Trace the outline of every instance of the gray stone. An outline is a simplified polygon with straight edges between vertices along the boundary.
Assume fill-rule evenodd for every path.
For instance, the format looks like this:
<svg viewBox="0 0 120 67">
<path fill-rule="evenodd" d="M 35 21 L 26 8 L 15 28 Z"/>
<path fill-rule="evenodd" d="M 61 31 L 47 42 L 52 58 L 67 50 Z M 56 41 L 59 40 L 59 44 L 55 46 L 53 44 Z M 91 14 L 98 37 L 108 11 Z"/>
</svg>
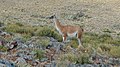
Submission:
<svg viewBox="0 0 120 67">
<path fill-rule="evenodd" d="M 48 58 L 43 58 L 39 61 L 44 62 L 48 60 Z"/>
<path fill-rule="evenodd" d="M 1 63 L 0 62 L 0 67 L 6 67 L 6 65 Z"/>
<path fill-rule="evenodd" d="M 71 63 L 67 66 L 70 67 L 76 67 L 76 64 Z"/>
<path fill-rule="evenodd" d="M 51 64 L 46 64 L 45 67 L 51 67 Z"/>
<path fill-rule="evenodd" d="M 25 59 L 24 59 L 20 57 L 16 59 L 15 63 L 19 64 L 24 63 L 22 64 L 26 63 Z"/>
<path fill-rule="evenodd" d="M 56 67 L 56 62 L 54 61 L 51 62 L 51 67 Z"/>
<path fill-rule="evenodd" d="M 6 65 L 6 67 L 15 67 L 15 65 L 9 61 L 4 59 L 0 59 L 0 64 L 2 65 Z"/>
<path fill-rule="evenodd" d="M 66 45 L 65 44 L 60 42 L 50 42 L 51 47 L 55 48 L 56 49 L 56 53 L 59 53 L 60 50 L 64 48 L 62 47 Z"/>
<path fill-rule="evenodd" d="M 53 42 L 57 42 L 57 40 L 52 37 L 50 37 L 50 41 Z"/>
<path fill-rule="evenodd" d="M 91 64 L 87 64 L 86 67 L 95 67 Z"/>
</svg>

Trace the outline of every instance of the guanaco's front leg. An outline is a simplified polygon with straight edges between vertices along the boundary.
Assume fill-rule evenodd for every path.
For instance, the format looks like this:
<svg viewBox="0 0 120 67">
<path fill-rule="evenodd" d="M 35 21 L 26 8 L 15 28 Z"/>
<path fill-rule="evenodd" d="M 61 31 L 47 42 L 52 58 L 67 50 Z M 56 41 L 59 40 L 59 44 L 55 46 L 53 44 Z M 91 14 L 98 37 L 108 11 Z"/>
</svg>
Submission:
<svg viewBox="0 0 120 67">
<path fill-rule="evenodd" d="M 65 42 L 67 37 L 67 34 L 63 34 L 63 42 Z"/>
</svg>

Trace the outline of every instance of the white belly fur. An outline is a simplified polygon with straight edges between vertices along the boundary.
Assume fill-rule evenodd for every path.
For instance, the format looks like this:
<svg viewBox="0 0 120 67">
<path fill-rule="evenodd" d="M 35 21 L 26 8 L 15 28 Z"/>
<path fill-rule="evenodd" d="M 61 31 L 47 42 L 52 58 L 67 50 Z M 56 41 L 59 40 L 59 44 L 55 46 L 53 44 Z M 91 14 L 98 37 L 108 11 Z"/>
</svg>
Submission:
<svg viewBox="0 0 120 67">
<path fill-rule="evenodd" d="M 68 37 L 75 37 L 77 33 L 77 31 L 73 33 L 67 33 Z"/>
<path fill-rule="evenodd" d="M 75 37 L 78 32 L 77 31 L 72 33 L 67 33 L 68 37 Z M 62 35 L 63 35 L 63 34 L 60 29 L 56 26 L 57 31 Z"/>
</svg>

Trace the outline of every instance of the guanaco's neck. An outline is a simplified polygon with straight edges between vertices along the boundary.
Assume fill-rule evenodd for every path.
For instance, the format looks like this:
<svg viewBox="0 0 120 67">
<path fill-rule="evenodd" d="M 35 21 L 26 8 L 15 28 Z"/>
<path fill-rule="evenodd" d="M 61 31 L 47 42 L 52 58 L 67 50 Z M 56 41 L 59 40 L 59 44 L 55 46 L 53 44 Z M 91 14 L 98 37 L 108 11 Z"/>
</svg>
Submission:
<svg viewBox="0 0 120 67">
<path fill-rule="evenodd" d="M 56 27 L 60 29 L 62 25 L 61 24 L 57 18 L 54 18 L 54 22 Z"/>
<path fill-rule="evenodd" d="M 58 19 L 56 18 L 52 19 L 54 20 L 55 26 L 57 30 L 58 30 L 61 35 L 62 33 L 62 26 Z"/>
</svg>

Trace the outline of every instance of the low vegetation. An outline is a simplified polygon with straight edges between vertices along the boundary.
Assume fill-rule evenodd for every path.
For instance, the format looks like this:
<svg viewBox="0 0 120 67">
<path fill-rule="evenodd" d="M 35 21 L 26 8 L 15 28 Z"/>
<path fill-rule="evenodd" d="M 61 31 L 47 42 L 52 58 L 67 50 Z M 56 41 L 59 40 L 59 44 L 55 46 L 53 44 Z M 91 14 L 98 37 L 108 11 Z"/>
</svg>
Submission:
<svg viewBox="0 0 120 67">
<path fill-rule="evenodd" d="M 36 49 L 34 50 L 35 54 L 35 58 L 41 60 L 43 57 L 44 59 L 45 51 L 43 50 Z"/>
<path fill-rule="evenodd" d="M 112 48 L 111 46 L 110 52 L 110 56 L 117 58 L 119 57 L 120 59 L 120 45 L 119 47 L 117 46 L 113 46 Z"/>
<path fill-rule="evenodd" d="M 0 51 L 3 51 L 4 52 L 8 50 L 8 48 L 3 46 L 0 46 Z"/>
<path fill-rule="evenodd" d="M 85 32 L 82 38 L 83 45 L 85 48 L 85 52 L 83 52 L 79 54 L 70 53 L 68 52 L 67 54 L 63 54 L 60 59 L 62 60 L 66 60 L 71 62 L 74 63 L 82 63 L 80 64 L 88 63 L 92 63 L 89 61 L 89 57 L 93 52 L 92 48 L 96 49 L 96 50 L 99 54 L 106 55 L 113 57 L 120 57 L 120 52 L 119 54 L 120 48 L 120 40 L 116 38 L 115 40 L 111 35 L 110 35 L 106 33 L 102 34 L 98 34 L 89 32 Z M 33 36 L 40 36 L 44 38 L 40 39 L 40 41 L 38 41 L 39 44 L 43 46 L 41 47 L 46 47 L 49 43 L 50 42 L 49 39 L 48 39 L 43 37 L 53 37 L 54 38 L 61 42 L 62 41 L 62 37 L 61 36 L 53 27 L 43 26 L 35 26 L 35 27 L 30 25 L 26 25 L 19 23 L 10 23 L 4 28 L 3 29 L 3 30 L 8 32 L 13 33 L 19 34 L 26 40 L 27 40 Z M 77 38 L 72 38 L 74 39 L 70 39 L 72 40 L 66 44 L 68 45 L 72 46 L 71 47 L 76 49 L 78 47 L 78 43 Z M 41 59 L 44 57 L 44 51 L 42 50 L 34 50 L 35 54 L 36 52 L 36 57 L 34 58 Z M 0 46 L 0 50 L 2 51 L 6 51 L 8 49 L 4 48 L 6 47 Z M 109 30 L 103 32 L 107 32 L 111 33 L 108 31 Z"/>
<path fill-rule="evenodd" d="M 60 57 L 61 61 L 70 61 L 71 63 L 80 64 L 87 64 L 91 63 L 89 60 L 89 54 L 87 53 L 83 53 L 77 54 L 70 52 L 69 52 L 65 54 Z"/>
<path fill-rule="evenodd" d="M 8 32 L 13 33 L 21 34 L 22 37 L 27 40 L 31 37 L 34 36 L 45 36 L 52 37 L 58 40 L 58 41 L 62 41 L 62 39 L 58 32 L 54 31 L 56 30 L 52 28 L 54 27 L 50 27 L 44 26 L 43 27 L 39 26 L 35 27 L 30 25 L 24 25 L 20 23 L 8 23 L 6 27 L 4 28 L 3 29 L 3 30 Z"/>
</svg>

